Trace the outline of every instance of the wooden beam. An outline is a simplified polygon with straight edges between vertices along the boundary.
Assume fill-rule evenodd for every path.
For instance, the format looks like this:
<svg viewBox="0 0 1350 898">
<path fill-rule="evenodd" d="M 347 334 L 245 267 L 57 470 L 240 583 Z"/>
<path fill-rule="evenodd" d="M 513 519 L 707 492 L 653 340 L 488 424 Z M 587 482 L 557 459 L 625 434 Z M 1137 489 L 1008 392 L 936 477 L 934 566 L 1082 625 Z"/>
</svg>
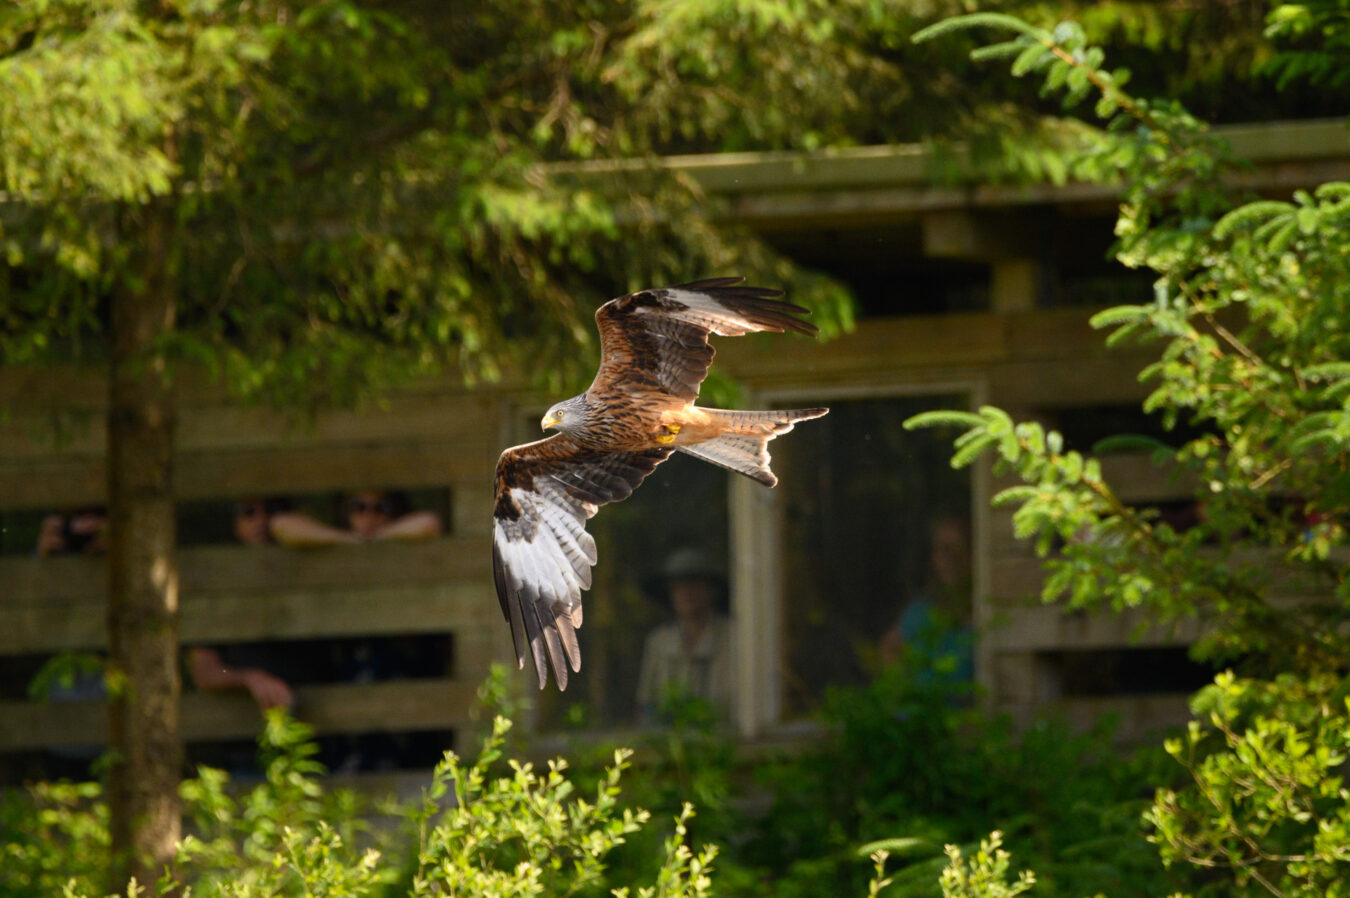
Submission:
<svg viewBox="0 0 1350 898">
<path fill-rule="evenodd" d="M 996 314 L 1018 313 L 1032 311 L 1040 300 L 1045 277 L 1044 266 L 1034 259 L 1028 258 L 995 259 L 991 264 L 990 285 L 990 310 Z"/>
<path fill-rule="evenodd" d="M 336 444 L 293 449 L 228 450 L 184 453 L 176 460 L 175 489 L 179 499 L 220 499 L 259 494 L 312 492 L 389 485 L 412 488 L 445 486 L 458 482 L 490 481 L 499 448 L 483 436 L 475 440 L 461 438 L 411 443 Z M 0 508 L 57 508 L 104 500 L 102 456 L 75 456 L 56 453 L 45 459 L 0 462 Z"/>
<path fill-rule="evenodd" d="M 931 149 L 919 143 L 832 149 L 809 152 L 785 151 L 677 156 L 654 160 L 607 160 L 602 162 L 554 164 L 539 167 L 545 176 L 567 180 L 630 178 L 644 171 L 662 170 L 694 181 L 706 192 L 727 201 L 726 217 L 766 232 L 913 220 L 917 216 L 941 210 L 1014 208 L 1031 205 L 1080 206 L 1113 205 L 1119 194 L 1119 186 L 1093 183 L 972 184 L 941 186 L 934 174 L 936 168 Z M 1287 193 L 1290 189 L 1350 178 L 1350 137 L 1341 118 L 1219 126 L 1214 132 L 1228 140 L 1236 157 L 1256 163 L 1252 170 L 1234 174 L 1231 181 L 1241 187 Z"/>
<path fill-rule="evenodd" d="M 185 595 L 181 603 L 181 638 L 184 645 L 353 636 L 451 632 L 465 626 L 480 626 L 500 614 L 489 578 L 473 581 L 430 585 L 370 586 L 316 591 L 278 590 L 260 593 Z M 92 597 L 84 600 L 0 607 L 0 656 L 101 648 L 106 645 L 102 598 Z"/>
<path fill-rule="evenodd" d="M 1134 609 L 1119 613 L 1104 612 L 1068 611 L 1056 605 L 1002 609 L 996 613 L 993 625 L 986 635 L 994 652 L 1029 652 L 1038 651 L 1170 646 L 1186 646 L 1200 635 L 1200 625 L 1194 620 L 1179 621 L 1173 628 L 1153 624 L 1142 614 Z"/>
<path fill-rule="evenodd" d="M 296 687 L 295 717 L 315 728 L 316 734 L 453 729 L 467 725 L 476 693 L 477 680 L 444 677 L 440 679 L 389 681 L 361 685 L 341 684 Z M 105 745 L 107 710 L 103 701 L 53 702 L 0 701 L 0 718 L 7 723 L 0 731 L 0 750 L 11 751 L 61 745 Z M 182 726 L 185 739 L 192 741 L 257 737 L 263 723 L 258 707 L 245 693 L 192 693 L 183 695 Z"/>
<path fill-rule="evenodd" d="M 182 410 L 174 449 L 180 453 L 267 450 L 305 450 L 341 445 L 358 445 L 461 440 L 471 449 L 483 441 L 483 423 L 494 418 L 496 400 L 487 393 L 439 396 L 394 396 L 379 405 L 359 410 L 336 410 L 320 414 L 306 424 L 269 409 L 223 404 L 185 405 Z M 90 406 L 54 419 L 49 405 L 23 410 L 10 406 L 10 417 L 0 424 L 0 458 L 15 462 L 65 455 L 84 457 L 101 455 L 105 446 L 105 420 L 101 406 Z"/>
<path fill-rule="evenodd" d="M 979 212 L 969 209 L 948 209 L 925 214 L 922 219 L 922 246 L 924 255 L 933 258 L 947 258 L 988 262 L 992 261 L 1039 257 L 1042 253 L 1046 230 L 1038 215 Z"/>
<path fill-rule="evenodd" d="M 180 584 L 185 595 L 252 593 L 284 588 L 301 592 L 365 586 L 388 587 L 481 579 L 488 575 L 489 541 L 483 537 L 451 537 L 419 541 L 375 543 L 293 549 L 281 547 L 201 546 L 179 549 Z M 28 605 L 39 606 L 55 601 L 79 601 L 93 597 L 100 600 L 106 591 L 103 559 L 92 557 L 62 557 L 40 559 L 27 557 L 0 558 L 0 582 L 7 586 L 0 594 L 0 608 Z"/>
</svg>

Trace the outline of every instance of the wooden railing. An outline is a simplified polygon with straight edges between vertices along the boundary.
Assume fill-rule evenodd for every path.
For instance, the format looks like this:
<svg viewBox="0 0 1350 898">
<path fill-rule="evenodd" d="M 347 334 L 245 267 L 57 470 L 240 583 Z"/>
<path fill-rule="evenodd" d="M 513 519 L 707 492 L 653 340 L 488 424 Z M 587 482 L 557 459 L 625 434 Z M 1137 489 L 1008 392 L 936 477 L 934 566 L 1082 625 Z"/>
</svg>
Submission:
<svg viewBox="0 0 1350 898">
<path fill-rule="evenodd" d="M 295 714 L 321 734 L 462 728 L 466 724 L 474 693 L 499 648 L 500 613 L 493 593 L 486 541 L 475 538 L 446 538 L 416 543 L 392 543 L 310 549 L 222 547 L 187 548 L 180 551 L 181 593 L 180 635 L 184 646 L 277 640 L 439 633 L 454 635 L 453 667 L 445 677 L 360 684 L 334 683 L 297 687 Z M 107 574 L 100 558 L 2 558 L 0 573 L 0 656 L 103 648 Z M 0 701 L 0 750 L 9 751 L 75 742 L 101 742 L 107 723 L 102 701 Z M 188 741 L 254 737 L 259 730 L 260 712 L 246 693 L 199 693 L 185 688 L 182 731 Z"/>
</svg>

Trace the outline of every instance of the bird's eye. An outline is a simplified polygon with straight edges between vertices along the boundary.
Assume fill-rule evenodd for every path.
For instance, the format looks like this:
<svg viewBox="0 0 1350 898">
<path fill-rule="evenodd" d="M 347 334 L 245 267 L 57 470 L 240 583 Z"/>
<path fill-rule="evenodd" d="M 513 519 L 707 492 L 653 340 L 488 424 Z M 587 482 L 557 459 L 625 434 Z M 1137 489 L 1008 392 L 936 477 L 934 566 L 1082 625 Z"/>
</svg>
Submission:
<svg viewBox="0 0 1350 898">
<path fill-rule="evenodd" d="M 565 415 L 565 411 L 559 410 L 554 414 L 555 419 L 559 421 L 563 420 Z"/>
</svg>

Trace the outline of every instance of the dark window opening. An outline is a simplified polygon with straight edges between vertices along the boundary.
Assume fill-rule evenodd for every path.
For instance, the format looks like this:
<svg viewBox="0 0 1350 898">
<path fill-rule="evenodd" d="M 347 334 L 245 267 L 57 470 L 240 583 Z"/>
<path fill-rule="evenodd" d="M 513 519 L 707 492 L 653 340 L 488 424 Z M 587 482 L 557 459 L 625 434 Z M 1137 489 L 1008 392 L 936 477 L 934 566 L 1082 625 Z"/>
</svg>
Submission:
<svg viewBox="0 0 1350 898">
<path fill-rule="evenodd" d="M 1040 658 L 1049 665 L 1060 685 L 1063 697 L 1083 697 L 1121 695 L 1191 693 L 1212 681 L 1217 669 L 1211 665 L 1193 660 L 1185 647 L 1141 647 L 1126 648 L 1054 651 L 1040 653 Z"/>
</svg>

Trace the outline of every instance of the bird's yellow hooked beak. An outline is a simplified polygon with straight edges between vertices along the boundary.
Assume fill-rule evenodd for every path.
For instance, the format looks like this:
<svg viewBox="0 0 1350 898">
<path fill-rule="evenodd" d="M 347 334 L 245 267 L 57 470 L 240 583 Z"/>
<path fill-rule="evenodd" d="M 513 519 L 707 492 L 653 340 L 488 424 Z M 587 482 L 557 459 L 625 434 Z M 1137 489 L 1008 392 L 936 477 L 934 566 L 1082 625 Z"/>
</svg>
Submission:
<svg viewBox="0 0 1350 898">
<path fill-rule="evenodd" d="M 550 415 L 545 415 L 541 420 L 541 430 L 547 430 L 556 426 L 561 420 L 558 416 Z"/>
</svg>

